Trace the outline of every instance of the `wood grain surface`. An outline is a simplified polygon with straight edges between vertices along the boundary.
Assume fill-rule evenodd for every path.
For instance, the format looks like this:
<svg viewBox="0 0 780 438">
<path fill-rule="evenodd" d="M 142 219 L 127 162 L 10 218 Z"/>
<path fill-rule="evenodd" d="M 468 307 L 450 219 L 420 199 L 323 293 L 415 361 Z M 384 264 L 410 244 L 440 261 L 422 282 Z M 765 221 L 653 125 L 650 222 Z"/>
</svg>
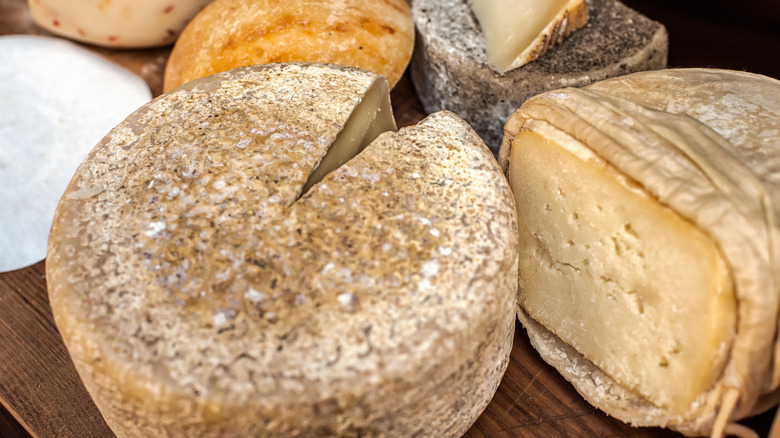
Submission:
<svg viewBox="0 0 780 438">
<path fill-rule="evenodd" d="M 30 267 L 0 275 L 0 438 L 109 437 L 113 436 L 86 392 L 72 365 L 53 321 L 47 299 L 44 261 Z M 635 429 L 611 418 L 587 404 L 559 374 L 544 363 L 534 351 L 522 329 L 518 327 L 508 370 L 492 402 L 465 436 L 474 437 L 598 436 L 603 437 L 675 437 L 681 435 L 658 429 Z M 780 1 L 745 0 L 741 15 L 734 12 L 733 3 L 692 0 L 689 6 L 677 7 L 681 3 L 662 0 L 628 0 L 627 4 L 666 24 L 671 35 L 670 65 L 680 67 L 718 67 L 748 70 L 780 78 Z M 161 93 L 162 74 L 170 48 L 118 51 L 88 46 L 98 53 L 140 75 L 147 81 L 155 96 Z M 0 0 L 0 34 L 49 34 L 32 23 L 25 0 Z M 399 126 L 414 124 L 425 116 L 408 77 L 404 77 L 390 94 Z M 774 412 L 769 412 L 744 422 L 763 436 L 767 434 Z M 11 110 L 0 103 L 0 113 Z M 709 5 L 708 14 L 702 14 L 700 9 Z"/>
</svg>

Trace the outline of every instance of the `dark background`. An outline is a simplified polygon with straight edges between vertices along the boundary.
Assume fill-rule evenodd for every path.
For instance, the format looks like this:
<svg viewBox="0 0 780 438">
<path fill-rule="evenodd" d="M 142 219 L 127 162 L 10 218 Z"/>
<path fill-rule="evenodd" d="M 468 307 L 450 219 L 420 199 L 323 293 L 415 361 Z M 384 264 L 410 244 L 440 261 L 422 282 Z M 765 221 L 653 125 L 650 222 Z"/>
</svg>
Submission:
<svg viewBox="0 0 780 438">
<path fill-rule="evenodd" d="M 774 77 L 780 79 L 780 0 L 623 0 L 625 4 L 664 24 L 669 34 L 669 67 L 714 67 L 748 71 Z"/>
</svg>

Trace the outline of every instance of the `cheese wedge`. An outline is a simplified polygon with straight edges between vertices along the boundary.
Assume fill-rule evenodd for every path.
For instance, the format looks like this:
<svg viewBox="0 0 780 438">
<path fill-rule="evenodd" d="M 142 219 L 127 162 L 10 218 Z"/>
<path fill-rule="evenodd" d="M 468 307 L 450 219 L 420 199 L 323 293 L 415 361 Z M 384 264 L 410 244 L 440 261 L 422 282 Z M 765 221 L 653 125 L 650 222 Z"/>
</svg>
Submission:
<svg viewBox="0 0 780 438">
<path fill-rule="evenodd" d="M 690 435 L 720 434 L 731 429 L 729 423 L 763 411 L 777 401 L 778 379 L 777 311 L 780 306 L 777 219 L 780 215 L 780 185 L 777 181 L 780 82 L 761 76 L 721 70 L 686 69 L 639 73 L 603 81 L 581 89 L 561 89 L 529 99 L 508 121 L 499 160 L 507 171 L 517 201 L 521 240 L 527 250 L 520 259 L 518 314 L 535 346 L 590 402 L 615 417 L 635 425 L 669 427 Z"/>
<path fill-rule="evenodd" d="M 410 67 L 410 75 L 424 109 L 429 113 L 444 110 L 452 111 L 469 122 L 493 151 L 497 152 L 501 144 L 504 124 L 512 113 L 527 99 L 538 93 L 564 87 L 581 87 L 600 80 L 628 73 L 666 67 L 668 48 L 668 35 L 663 25 L 647 18 L 616 0 L 588 0 L 585 7 L 572 0 L 557 10 L 569 15 L 549 32 L 543 31 L 543 35 L 557 40 L 560 32 L 587 18 L 587 24 L 533 61 L 500 75 L 491 67 L 487 52 L 493 43 L 486 41 L 482 31 L 493 30 L 508 23 L 510 34 L 526 27 L 509 14 L 489 25 L 478 22 L 468 0 L 415 0 L 412 4 L 412 14 L 417 31 L 416 44 Z M 514 2 L 496 1 L 482 4 L 491 8 L 492 14 L 499 15 Z M 545 1 L 535 1 L 533 10 Z M 495 41 L 495 47 L 501 46 L 501 41 Z M 555 17 L 548 25 L 557 22 Z"/>
<path fill-rule="evenodd" d="M 642 191 L 638 186 L 588 150 L 572 152 L 562 145 L 533 131 L 522 131 L 515 137 L 508 173 L 516 198 L 520 225 L 520 277 L 523 283 L 518 303 L 528 315 L 545 326 L 623 385 L 655 404 L 677 413 L 685 413 L 697 396 L 708 389 L 721 374 L 735 330 L 736 316 L 735 297 L 727 266 L 716 244 L 693 225 Z"/>
<path fill-rule="evenodd" d="M 110 427 L 121 437 L 301 436 L 461 436 L 489 402 L 506 367 L 512 342 L 516 291 L 517 229 L 511 192 L 488 149 L 466 123 L 449 112 L 434 114 L 412 127 L 382 133 L 359 153 L 353 142 L 333 142 L 354 127 L 355 138 L 371 139 L 370 119 L 392 125 L 392 115 L 386 107 L 387 85 L 381 76 L 354 69 L 319 64 L 278 64 L 241 68 L 191 82 L 141 108 L 107 136 L 80 167 L 58 207 L 50 238 L 47 277 L 53 314 L 80 375 Z M 326 174 L 314 184 L 311 175 L 317 166 Z M 326 155 L 341 156 L 334 164 L 326 164 Z"/>
<path fill-rule="evenodd" d="M 587 22 L 587 9 L 584 0 L 556 0 L 541 2 L 533 0 L 472 0 L 472 8 L 476 15 L 486 42 L 486 59 L 493 69 L 502 74 L 536 59 L 554 45 Z"/>
</svg>

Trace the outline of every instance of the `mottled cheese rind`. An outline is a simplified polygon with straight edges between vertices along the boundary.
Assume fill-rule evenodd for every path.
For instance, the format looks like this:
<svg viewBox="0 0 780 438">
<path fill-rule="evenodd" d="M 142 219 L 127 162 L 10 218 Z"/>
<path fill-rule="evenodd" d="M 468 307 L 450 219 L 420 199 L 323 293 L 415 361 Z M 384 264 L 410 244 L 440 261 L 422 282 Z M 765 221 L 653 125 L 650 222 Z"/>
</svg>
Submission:
<svg viewBox="0 0 780 438">
<path fill-rule="evenodd" d="M 173 43 L 192 17 L 212 0 L 112 0 L 29 0 L 29 6 L 32 17 L 38 25 L 56 34 L 79 41 L 107 47 L 124 48 L 137 48 L 161 46 Z"/>
<path fill-rule="evenodd" d="M 584 0 L 559 0 L 544 2 L 532 0 L 506 0 L 502 1 L 490 0 L 471 0 L 471 6 L 479 22 L 481 31 L 485 38 L 486 58 L 490 66 L 496 71 L 501 74 L 535 60 L 555 44 L 559 43 L 567 36 L 587 22 L 587 8 Z"/>
<path fill-rule="evenodd" d="M 736 304 L 728 269 L 715 243 L 695 226 L 649 196 L 632 182 L 596 156 L 580 157 L 556 142 L 533 131 L 522 131 L 515 136 L 508 171 L 509 181 L 516 198 L 521 246 L 519 304 L 526 312 L 624 386 L 657 405 L 679 414 L 685 413 L 693 401 L 720 377 L 735 332 Z"/>
<path fill-rule="evenodd" d="M 194 79 L 241 66 L 279 62 L 310 62 L 331 63 L 360 68 L 385 76 L 391 88 L 398 82 L 410 61 L 414 44 L 414 26 L 409 5 L 403 0 L 347 0 L 333 1 L 311 0 L 216 0 L 197 15 L 182 33 L 176 43 L 166 66 L 163 89 L 167 91 Z"/>
<path fill-rule="evenodd" d="M 493 395 L 507 363 L 513 334 L 517 252 L 515 214 L 511 191 L 488 150 L 466 123 L 448 112 L 430 116 L 417 126 L 383 134 L 358 155 L 297 198 L 309 174 L 377 76 L 357 70 L 315 65 L 272 65 L 238 69 L 190 84 L 153 101 L 112 131 L 81 166 L 59 206 L 51 234 L 47 276 L 53 314 L 78 371 L 109 425 L 120 436 L 461 436 Z M 90 196 L 76 195 L 91 187 L 103 188 Z"/>
<path fill-rule="evenodd" d="M 558 348 L 563 341 L 537 324 L 525 325 L 545 358 L 556 366 L 591 403 L 624 421 L 637 425 L 669 427 L 691 435 L 723 432 L 725 424 L 764 411 L 777 395 L 776 338 L 780 272 L 775 262 L 779 251 L 776 222 L 778 187 L 773 170 L 777 166 L 780 101 L 780 81 L 749 73 L 707 69 L 679 69 L 639 73 L 609 80 L 581 89 L 558 90 L 531 99 L 509 119 L 499 159 L 504 169 L 508 163 L 513 139 L 520 130 L 530 129 L 562 142 L 583 145 L 639 185 L 643 190 L 700 228 L 718 244 L 730 271 L 737 301 L 736 332 L 722 376 L 692 403 L 688 412 L 679 415 L 650 403 L 623 387 L 578 353 Z"/>
<path fill-rule="evenodd" d="M 569 86 L 582 86 L 611 77 L 633 72 L 666 67 L 668 48 L 668 39 L 665 27 L 614 0 L 592 0 L 587 2 L 588 22 L 558 45 L 550 49 L 536 60 L 502 75 L 497 74 L 487 63 L 484 40 L 479 25 L 466 0 L 414 0 L 412 7 L 412 13 L 417 31 L 410 72 L 415 89 L 426 112 L 430 113 L 444 109 L 454 112 L 469 122 L 493 151 L 497 152 L 502 140 L 503 126 L 511 114 L 528 98 L 541 92 Z"/>
</svg>

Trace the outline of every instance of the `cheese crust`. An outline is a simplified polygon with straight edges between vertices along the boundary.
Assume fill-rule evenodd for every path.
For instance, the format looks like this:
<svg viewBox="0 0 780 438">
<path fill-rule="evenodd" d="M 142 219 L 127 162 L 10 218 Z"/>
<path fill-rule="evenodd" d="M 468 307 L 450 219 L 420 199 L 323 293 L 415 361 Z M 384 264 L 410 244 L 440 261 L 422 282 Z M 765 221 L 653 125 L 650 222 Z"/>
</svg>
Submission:
<svg viewBox="0 0 780 438">
<path fill-rule="evenodd" d="M 288 0 L 284 2 L 269 0 L 217 0 L 210 4 L 193 19 L 177 41 L 166 66 L 163 90 L 168 91 L 191 80 L 241 66 L 279 62 L 310 62 L 331 63 L 364 69 L 385 76 L 391 89 L 401 77 L 411 58 L 414 42 L 414 28 L 409 5 L 403 0 L 348 0 L 334 1 L 312 0 Z"/>
<path fill-rule="evenodd" d="M 493 395 L 507 363 L 513 335 L 517 258 L 515 212 L 509 188 L 491 154 L 467 124 L 448 112 L 430 116 L 417 126 L 383 134 L 364 151 L 301 194 L 309 175 L 378 75 L 334 66 L 282 64 L 238 69 L 200 80 L 162 96 L 129 117 L 103 140 L 81 166 L 59 206 L 50 238 L 47 274 L 53 314 L 80 375 L 111 428 L 120 436 L 388 436 L 409 435 L 460 436 L 474 421 Z"/>
<path fill-rule="evenodd" d="M 728 266 L 736 299 L 736 325 L 725 365 L 717 380 L 699 395 L 684 412 L 653 404 L 610 376 L 573 348 L 559 348 L 563 341 L 552 333 L 556 327 L 545 327 L 532 320 L 523 308 L 518 313 L 542 356 L 559 369 L 591 403 L 622 420 L 636 425 L 669 427 L 690 435 L 721 433 L 727 423 L 758 413 L 776 400 L 778 384 L 776 332 L 780 292 L 776 259 L 778 253 L 777 222 L 780 188 L 776 179 L 780 104 L 780 81 L 748 73 L 706 69 L 682 69 L 639 73 L 604 81 L 582 89 L 562 89 L 532 98 L 508 120 L 499 159 L 504 169 L 510 164 L 513 139 L 523 130 L 554 132 L 556 141 L 571 144 L 570 151 L 583 148 L 613 166 L 637 187 L 699 228 L 717 244 Z"/>
</svg>

